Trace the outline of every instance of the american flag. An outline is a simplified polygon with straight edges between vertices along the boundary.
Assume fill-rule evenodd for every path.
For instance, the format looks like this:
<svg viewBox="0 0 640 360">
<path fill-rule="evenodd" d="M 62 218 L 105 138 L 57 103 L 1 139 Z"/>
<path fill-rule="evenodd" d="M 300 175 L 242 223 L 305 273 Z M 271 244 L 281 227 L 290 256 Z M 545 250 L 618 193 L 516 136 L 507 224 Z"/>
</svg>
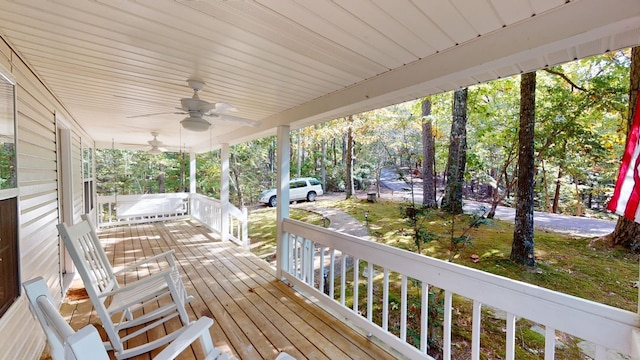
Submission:
<svg viewBox="0 0 640 360">
<path fill-rule="evenodd" d="M 635 113 L 632 126 L 627 137 L 627 142 L 613 196 L 607 207 L 608 210 L 624 217 L 630 220 L 640 223 L 640 173 L 639 175 L 640 159 L 640 93 Z"/>
</svg>

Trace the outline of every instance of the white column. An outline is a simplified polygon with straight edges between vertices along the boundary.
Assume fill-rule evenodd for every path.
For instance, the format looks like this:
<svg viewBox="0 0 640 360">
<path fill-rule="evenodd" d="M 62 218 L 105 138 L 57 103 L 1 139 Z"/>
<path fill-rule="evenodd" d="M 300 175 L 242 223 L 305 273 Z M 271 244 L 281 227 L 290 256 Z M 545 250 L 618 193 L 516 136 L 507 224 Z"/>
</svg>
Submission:
<svg viewBox="0 0 640 360">
<path fill-rule="evenodd" d="M 190 168 L 189 172 L 190 176 L 189 175 L 190 183 L 189 192 L 193 194 L 197 193 L 196 192 L 196 154 L 192 151 L 191 150 L 189 154 L 190 164 Z"/>
<path fill-rule="evenodd" d="M 189 211 L 190 215 L 194 215 L 194 207 L 193 209 L 194 203 L 193 196 L 197 193 L 196 186 L 196 156 L 195 152 L 191 151 L 189 153 L 189 194 L 190 192 L 189 199 L 190 197 L 189 206 Z"/>
<path fill-rule="evenodd" d="M 229 183 L 230 185 L 229 176 L 230 176 L 229 169 L 229 144 L 224 143 L 221 147 L 221 191 L 220 195 L 221 211 L 221 233 L 222 241 L 229 241 L 229 218 L 228 214 L 229 192 Z"/>
<path fill-rule="evenodd" d="M 282 223 L 284 219 L 289 217 L 289 191 L 290 169 L 290 154 L 291 150 L 290 137 L 290 127 L 285 125 L 277 127 L 277 152 L 276 156 L 277 160 L 277 191 L 276 195 L 277 199 L 276 215 L 277 223 L 277 252 L 276 277 L 282 279 L 282 274 L 283 270 L 288 270 L 289 262 L 285 260 L 289 255 L 288 242 L 284 242 L 284 235 Z M 287 267 L 283 269 L 283 265 Z"/>
</svg>

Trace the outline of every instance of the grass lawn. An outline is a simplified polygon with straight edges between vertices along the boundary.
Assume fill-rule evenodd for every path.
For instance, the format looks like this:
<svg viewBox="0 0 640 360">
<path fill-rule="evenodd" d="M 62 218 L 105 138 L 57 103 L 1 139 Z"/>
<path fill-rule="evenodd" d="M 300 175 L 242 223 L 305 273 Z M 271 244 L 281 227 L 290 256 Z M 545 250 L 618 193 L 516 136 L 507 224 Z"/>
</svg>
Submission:
<svg viewBox="0 0 640 360">
<path fill-rule="evenodd" d="M 635 312 L 637 308 L 638 290 L 635 283 L 638 279 L 638 257 L 621 249 L 611 248 L 600 243 L 590 244 L 591 239 L 573 237 L 542 230 L 535 231 L 535 253 L 538 266 L 534 269 L 526 268 L 509 260 L 513 235 L 513 224 L 498 220 L 493 220 L 489 223 L 469 231 L 470 243 L 461 250 L 456 252 L 453 262 L 463 265 L 601 303 Z M 364 213 L 368 212 L 370 234 L 378 242 L 415 252 L 417 248 L 412 237 L 411 226 L 401 217 L 401 202 L 386 200 L 370 203 L 365 200 L 351 200 L 324 201 L 321 206 L 339 208 L 364 223 Z M 470 215 L 451 216 L 437 212 L 428 216 L 423 223 L 427 230 L 437 235 L 434 240 L 422 246 L 421 254 L 445 260 L 451 256 L 450 247 L 452 237 L 460 236 L 469 226 Z M 275 252 L 275 209 L 263 209 L 249 213 L 249 235 L 252 240 L 252 251 L 260 255 L 267 255 Z M 471 303 L 467 299 L 455 297 L 455 306 L 457 313 L 453 330 L 456 347 L 457 358 L 468 358 L 468 348 L 470 344 Z M 517 359 L 538 359 L 544 350 L 544 337 L 531 329 L 533 324 L 526 320 L 518 320 Z M 502 358 L 504 350 L 504 321 L 495 319 L 490 314 L 483 317 L 483 353 L 486 358 Z M 576 340 L 559 335 L 565 346 L 558 350 L 556 358 L 571 359 L 580 358 Z M 321 215 L 297 209 L 291 209 L 291 218 L 322 226 Z M 418 294 L 415 301 L 419 305 Z"/>
</svg>

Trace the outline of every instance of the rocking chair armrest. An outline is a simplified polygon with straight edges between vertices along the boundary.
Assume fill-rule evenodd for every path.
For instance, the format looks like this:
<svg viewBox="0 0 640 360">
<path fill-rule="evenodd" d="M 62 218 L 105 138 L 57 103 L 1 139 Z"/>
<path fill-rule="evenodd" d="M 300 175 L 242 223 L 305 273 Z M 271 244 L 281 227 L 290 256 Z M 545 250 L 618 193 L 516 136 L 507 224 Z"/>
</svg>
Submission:
<svg viewBox="0 0 640 360">
<path fill-rule="evenodd" d="M 205 354 L 207 355 L 206 359 L 209 359 L 214 351 L 221 353 L 221 351 L 213 348 L 213 344 L 210 336 L 209 329 L 214 323 L 212 319 L 205 316 L 192 323 L 174 340 L 164 349 L 160 353 L 154 357 L 154 360 L 169 360 L 174 359 L 187 348 L 193 344 L 196 339 L 200 337 L 202 346 Z M 215 354 L 212 358 L 216 358 Z"/>
<path fill-rule="evenodd" d="M 117 288 L 110 291 L 99 294 L 99 298 L 106 298 L 110 296 L 113 296 L 131 291 L 136 291 L 142 285 L 150 284 L 157 281 L 162 278 L 165 278 L 167 285 L 172 281 L 171 274 L 174 269 L 166 269 L 161 271 L 128 284 Z"/>
<path fill-rule="evenodd" d="M 151 262 L 155 261 L 159 259 L 165 258 L 166 260 L 172 267 L 175 266 L 175 260 L 174 256 L 175 250 L 173 249 L 168 251 L 167 251 L 160 254 L 149 257 L 141 260 L 137 262 L 126 266 L 119 270 L 114 272 L 115 276 L 122 274 L 139 267 L 146 265 Z"/>
</svg>

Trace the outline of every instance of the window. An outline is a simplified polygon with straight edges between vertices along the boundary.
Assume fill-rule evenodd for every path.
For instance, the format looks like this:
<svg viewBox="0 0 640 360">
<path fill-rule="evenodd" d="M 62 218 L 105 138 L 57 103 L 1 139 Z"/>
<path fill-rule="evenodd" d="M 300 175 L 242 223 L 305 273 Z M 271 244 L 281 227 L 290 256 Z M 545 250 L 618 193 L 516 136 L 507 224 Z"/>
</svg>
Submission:
<svg viewBox="0 0 640 360">
<path fill-rule="evenodd" d="M 7 189 L 16 188 L 16 156 L 15 152 L 14 97 L 14 86 L 4 78 L 0 71 L 0 190 Z"/>
<path fill-rule="evenodd" d="M 18 243 L 17 186 L 16 143 L 15 134 L 15 82 L 4 74 L 9 74 L 0 67 L 0 316 L 4 315 L 20 294 L 19 259 Z"/>
<path fill-rule="evenodd" d="M 94 206 L 94 188 L 93 184 L 94 180 L 93 175 L 93 148 L 83 148 L 82 164 L 83 182 L 84 210 L 85 213 L 89 213 L 93 210 Z"/>
</svg>

